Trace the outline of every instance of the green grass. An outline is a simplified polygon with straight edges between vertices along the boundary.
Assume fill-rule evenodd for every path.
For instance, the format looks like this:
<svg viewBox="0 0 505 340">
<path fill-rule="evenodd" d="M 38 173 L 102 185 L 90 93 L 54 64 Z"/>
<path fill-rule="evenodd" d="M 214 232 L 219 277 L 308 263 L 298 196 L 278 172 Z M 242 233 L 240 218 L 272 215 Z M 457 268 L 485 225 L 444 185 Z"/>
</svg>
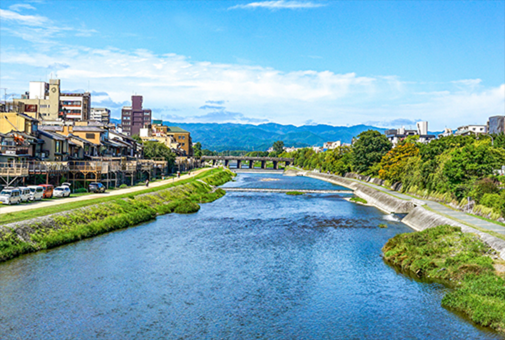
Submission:
<svg viewBox="0 0 505 340">
<path fill-rule="evenodd" d="M 289 191 L 291 192 L 286 192 L 287 195 L 291 195 L 295 196 L 300 195 L 304 195 L 304 193 L 303 192 L 295 191 Z"/>
<path fill-rule="evenodd" d="M 446 225 L 425 230 L 420 232 L 397 235 L 388 241 L 383 249 L 384 261 L 414 274 L 421 278 L 440 280 L 455 289 L 442 298 L 443 306 L 463 313 L 479 325 L 487 326 L 500 331 L 505 331 L 505 282 L 502 277 L 495 272 L 494 261 L 491 256 L 495 256 L 496 252 L 484 243 L 475 235 L 461 232 L 460 228 Z"/>
<path fill-rule="evenodd" d="M 211 186 L 200 182 L 193 178 L 192 179 L 175 183 L 169 186 L 148 190 L 149 194 L 145 196 L 146 190 L 131 194 L 126 197 L 110 199 L 99 204 L 95 200 L 87 207 L 70 211 L 63 215 L 49 217 L 49 221 L 33 222 L 26 231 L 30 239 L 26 241 L 22 241 L 13 230 L 6 228 L 0 235 L 0 262 L 27 253 L 43 249 L 47 249 L 107 232 L 132 226 L 148 221 L 159 215 L 175 212 L 185 214 L 197 212 L 200 208 L 199 203 L 211 202 L 223 196 L 226 192 L 221 189 L 213 190 Z M 203 173 L 200 177 L 214 183 L 232 179 L 232 174 L 228 171 L 217 169 Z"/>
<path fill-rule="evenodd" d="M 352 202 L 366 204 L 368 203 L 365 199 L 358 197 L 351 197 L 349 200 Z"/>
<path fill-rule="evenodd" d="M 0 225 L 48 215 L 51 214 L 79 208 L 100 203 L 104 203 L 121 199 L 126 198 L 132 195 L 131 193 L 124 193 L 126 194 L 109 197 L 106 197 L 83 201 L 67 203 L 56 206 L 32 209 L 13 213 L 0 214 Z M 216 168 L 201 173 L 191 178 L 171 183 L 155 188 L 148 188 L 134 193 L 135 196 L 167 189 L 168 188 L 187 183 L 218 173 L 223 172 L 223 170 Z"/>
<path fill-rule="evenodd" d="M 388 228 L 387 224 L 381 223 L 380 225 L 379 223 L 379 228 Z"/>
</svg>

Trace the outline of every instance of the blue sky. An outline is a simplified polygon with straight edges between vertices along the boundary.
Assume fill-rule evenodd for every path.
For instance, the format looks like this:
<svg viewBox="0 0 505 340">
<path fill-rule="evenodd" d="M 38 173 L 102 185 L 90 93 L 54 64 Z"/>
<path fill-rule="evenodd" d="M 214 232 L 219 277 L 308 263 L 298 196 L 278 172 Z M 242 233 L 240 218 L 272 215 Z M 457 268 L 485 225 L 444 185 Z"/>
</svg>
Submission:
<svg viewBox="0 0 505 340">
<path fill-rule="evenodd" d="M 428 120 L 432 130 L 468 124 L 484 124 L 490 115 L 505 114 L 505 1 L 275 1 L 1 1 L 1 86 L 11 95 L 27 91 L 30 80 L 47 80 L 52 73 L 61 79 L 63 90 L 89 90 L 93 92 L 93 105 L 110 107 L 116 116 L 133 93 L 144 95 L 144 104 L 154 110 L 154 116 L 172 121 L 233 122 L 251 123 L 272 122 L 296 124 L 319 123 L 335 125 L 353 125 L 363 123 L 391 127 L 413 125 L 416 120 Z"/>
</svg>

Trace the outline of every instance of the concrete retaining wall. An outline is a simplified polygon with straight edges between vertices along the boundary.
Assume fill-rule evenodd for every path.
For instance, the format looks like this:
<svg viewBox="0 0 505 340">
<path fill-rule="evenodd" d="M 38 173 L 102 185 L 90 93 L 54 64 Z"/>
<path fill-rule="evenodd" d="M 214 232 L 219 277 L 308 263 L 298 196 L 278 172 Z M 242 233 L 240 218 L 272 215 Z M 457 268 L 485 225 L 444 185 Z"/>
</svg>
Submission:
<svg viewBox="0 0 505 340">
<path fill-rule="evenodd" d="M 322 180 L 354 190 L 355 195 L 366 200 L 371 205 L 387 213 L 407 213 L 407 216 L 401 221 L 415 230 L 420 231 L 442 225 L 448 225 L 460 227 L 463 232 L 477 234 L 487 244 L 498 252 L 501 258 L 505 260 L 505 240 L 493 236 L 433 212 L 429 211 L 422 207 L 423 202 L 415 200 L 409 201 L 399 199 L 381 191 L 363 184 L 339 176 L 316 173 L 307 171 L 308 172 L 298 172 L 297 174 Z"/>
<path fill-rule="evenodd" d="M 310 172 L 303 172 L 305 176 L 323 180 L 331 183 L 349 188 L 353 190 L 355 195 L 366 200 L 369 204 L 387 213 L 408 213 L 415 208 L 415 204 L 413 202 L 400 199 L 360 183 L 344 178 L 333 175 L 322 174 Z"/>
</svg>

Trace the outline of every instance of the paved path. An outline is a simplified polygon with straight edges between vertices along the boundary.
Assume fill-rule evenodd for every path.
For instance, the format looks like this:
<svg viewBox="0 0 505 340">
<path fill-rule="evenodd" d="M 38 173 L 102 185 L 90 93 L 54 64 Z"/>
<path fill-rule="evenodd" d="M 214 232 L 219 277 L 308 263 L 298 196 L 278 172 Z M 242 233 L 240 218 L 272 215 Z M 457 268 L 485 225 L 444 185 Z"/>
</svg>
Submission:
<svg viewBox="0 0 505 340">
<path fill-rule="evenodd" d="M 345 179 L 359 183 L 387 193 L 395 197 L 406 200 L 410 200 L 418 203 L 419 204 L 427 205 L 430 209 L 440 214 L 464 224 L 471 225 L 505 235 L 505 227 L 493 222 L 486 221 L 466 213 L 452 209 L 444 205 L 434 201 L 414 197 L 400 193 L 371 183 L 345 177 Z"/>
<path fill-rule="evenodd" d="M 17 212 L 32 209 L 49 207 L 74 202 L 83 201 L 126 194 L 133 193 L 147 189 L 144 185 L 140 186 L 137 186 L 120 189 L 98 194 L 94 194 L 64 198 L 45 200 L 30 203 L 8 206 L 1 206 L 0 210 L 0 214 Z M 211 170 L 209 169 L 201 169 L 190 173 L 192 175 L 182 175 L 179 179 L 173 178 L 150 183 L 148 188 L 154 188 L 175 182 L 190 178 L 204 171 Z"/>
</svg>

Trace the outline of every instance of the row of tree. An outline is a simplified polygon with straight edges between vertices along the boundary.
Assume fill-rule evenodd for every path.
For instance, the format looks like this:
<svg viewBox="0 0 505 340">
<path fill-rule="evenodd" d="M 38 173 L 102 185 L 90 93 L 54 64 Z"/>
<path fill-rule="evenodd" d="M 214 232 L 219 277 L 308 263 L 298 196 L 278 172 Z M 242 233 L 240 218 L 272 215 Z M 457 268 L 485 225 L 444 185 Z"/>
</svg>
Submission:
<svg viewBox="0 0 505 340">
<path fill-rule="evenodd" d="M 295 165 L 307 169 L 316 169 L 341 175 L 350 172 L 381 178 L 388 184 L 402 182 L 402 191 L 420 195 L 442 198 L 447 201 L 465 202 L 469 196 L 479 204 L 492 210 L 493 216 L 505 216 L 505 190 L 499 190 L 505 183 L 505 176 L 495 176 L 494 172 L 505 164 L 505 138 L 504 134 L 489 136 L 448 136 L 433 141 L 427 144 L 419 143 L 417 136 L 411 136 L 402 141 L 394 148 L 385 135 L 373 130 L 360 133 L 351 146 L 344 146 L 316 154 L 311 148 L 302 149 L 292 153 L 281 153 L 280 156 L 295 157 Z"/>
</svg>

